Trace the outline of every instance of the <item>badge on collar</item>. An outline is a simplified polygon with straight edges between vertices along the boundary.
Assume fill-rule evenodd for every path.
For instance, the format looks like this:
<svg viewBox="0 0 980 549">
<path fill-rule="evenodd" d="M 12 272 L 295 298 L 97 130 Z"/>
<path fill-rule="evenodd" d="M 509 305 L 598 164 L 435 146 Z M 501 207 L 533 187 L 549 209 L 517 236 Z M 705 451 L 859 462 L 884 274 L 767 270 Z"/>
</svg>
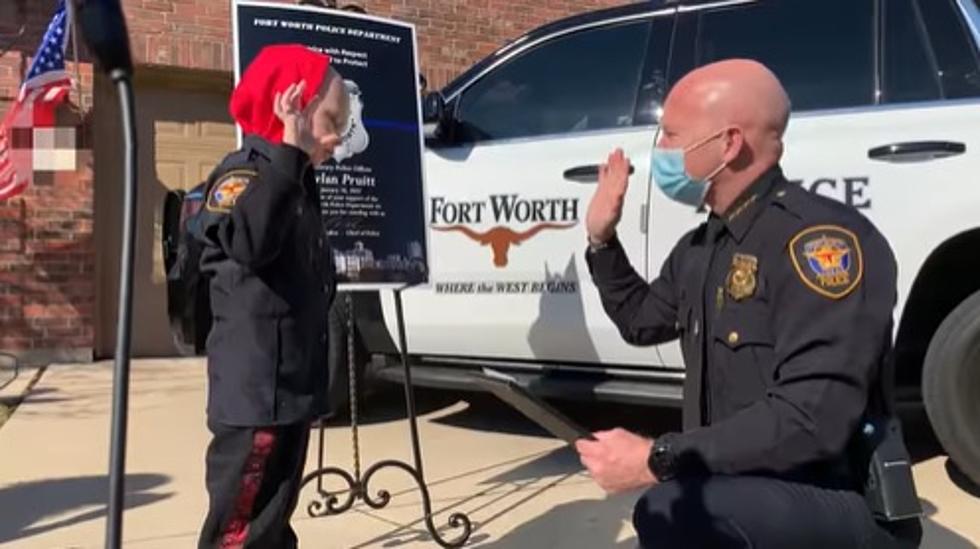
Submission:
<svg viewBox="0 0 980 549">
<path fill-rule="evenodd" d="M 736 301 L 740 301 L 754 295 L 757 287 L 757 282 L 758 260 L 756 256 L 745 254 L 737 253 L 733 255 L 732 265 L 726 280 L 727 290 L 730 297 Z"/>
<path fill-rule="evenodd" d="M 858 238 L 854 233 L 838 226 L 815 226 L 801 231 L 790 241 L 790 252 L 795 269 L 805 284 L 817 293 L 833 299 L 840 299 L 851 293 L 859 284 L 863 275 L 863 257 Z"/>
</svg>

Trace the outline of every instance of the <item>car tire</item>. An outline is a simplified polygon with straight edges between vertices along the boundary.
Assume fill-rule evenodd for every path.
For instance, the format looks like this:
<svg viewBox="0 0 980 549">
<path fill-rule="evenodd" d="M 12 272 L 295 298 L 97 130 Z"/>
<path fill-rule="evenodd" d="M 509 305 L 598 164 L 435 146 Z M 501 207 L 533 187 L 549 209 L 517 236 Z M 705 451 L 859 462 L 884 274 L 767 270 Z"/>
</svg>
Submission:
<svg viewBox="0 0 980 549">
<path fill-rule="evenodd" d="M 977 391 L 980 386 L 980 291 L 965 300 L 946 317 L 932 338 L 924 361 L 922 387 L 925 408 L 938 440 L 958 468 L 975 483 L 980 484 L 980 401 Z"/>
</svg>

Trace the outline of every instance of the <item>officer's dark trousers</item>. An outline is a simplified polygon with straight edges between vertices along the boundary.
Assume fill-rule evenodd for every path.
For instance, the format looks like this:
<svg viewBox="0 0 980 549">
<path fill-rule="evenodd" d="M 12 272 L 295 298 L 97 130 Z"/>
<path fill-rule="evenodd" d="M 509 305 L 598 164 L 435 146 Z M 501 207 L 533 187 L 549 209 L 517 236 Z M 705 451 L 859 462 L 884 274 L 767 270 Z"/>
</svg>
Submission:
<svg viewBox="0 0 980 549">
<path fill-rule="evenodd" d="M 634 524 L 642 549 L 688 548 L 819 549 L 917 547 L 922 534 L 918 520 L 890 525 L 887 529 L 876 523 L 862 496 L 853 491 L 841 491 L 759 477 L 712 476 L 704 478 L 662 483 L 645 492 L 635 507 Z"/>
<path fill-rule="evenodd" d="M 213 438 L 207 450 L 206 465 L 206 482 L 210 500 L 209 511 L 204 523 L 198 545 L 199 549 L 291 549 L 297 547 L 297 538 L 289 522 L 297 501 L 309 437 L 309 425 L 305 423 L 296 425 L 262 428 L 232 427 L 208 422 Z"/>
</svg>

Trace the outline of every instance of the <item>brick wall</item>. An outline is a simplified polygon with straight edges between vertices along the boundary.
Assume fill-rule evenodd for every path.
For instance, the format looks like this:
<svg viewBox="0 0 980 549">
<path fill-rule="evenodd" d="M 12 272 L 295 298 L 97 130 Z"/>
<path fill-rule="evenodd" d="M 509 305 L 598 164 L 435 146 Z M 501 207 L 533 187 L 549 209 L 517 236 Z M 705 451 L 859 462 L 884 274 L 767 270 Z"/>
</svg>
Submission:
<svg viewBox="0 0 980 549">
<path fill-rule="evenodd" d="M 93 178 L 90 152 L 79 154 L 78 171 L 36 181 L 25 194 L 0 205 L 0 351 L 14 351 L 44 360 L 54 358 L 77 359 L 92 355 L 94 314 Z M 422 69 L 432 90 L 447 83 L 451 78 L 510 39 L 544 23 L 580 12 L 624 3 L 616 0 L 367 0 L 360 2 L 342 0 L 339 4 L 358 3 L 371 13 L 415 22 L 418 29 Z M 232 55 L 228 0 L 124 0 L 135 61 L 139 64 L 174 65 L 181 67 L 231 71 Z M 0 60 L 0 113 L 5 113 L 21 82 L 21 78 L 57 4 L 56 0 L 0 0 L 0 53 L 11 44 L 11 36 L 23 23 L 26 32 Z M 83 51 L 79 71 L 83 83 L 71 99 L 81 108 L 81 114 L 65 108 L 65 124 L 78 126 L 82 135 L 90 134 L 92 95 L 92 68 Z"/>
<path fill-rule="evenodd" d="M 88 64 L 79 67 L 82 87 L 71 96 L 74 106 L 66 106 L 58 113 L 59 125 L 77 128 L 81 150 L 76 157 L 76 172 L 48 173 L 36 176 L 32 186 L 23 194 L 0 204 L 0 351 L 13 351 L 31 360 L 80 360 L 90 357 L 93 337 L 94 278 L 93 223 L 93 178 L 90 151 L 85 151 L 89 120 L 82 107 L 91 105 L 92 71 Z M 11 48 L 0 60 L 0 115 L 5 114 L 16 95 L 24 73 L 54 10 L 54 0 L 6 0 L 0 3 L 0 51 Z M 11 35 L 24 24 L 25 33 L 15 42 Z"/>
<path fill-rule="evenodd" d="M 339 5 L 354 4 L 362 6 L 370 13 L 416 23 L 419 37 L 421 64 L 431 87 L 440 87 L 468 66 L 496 49 L 506 41 L 542 24 L 577 13 L 627 3 L 620 0 L 444 0 L 340 0 Z M 231 71 L 232 55 L 230 44 L 229 2 L 225 0 L 123 0 L 128 18 L 136 57 L 142 62 Z M 273 0 L 292 4 L 292 0 Z"/>
</svg>

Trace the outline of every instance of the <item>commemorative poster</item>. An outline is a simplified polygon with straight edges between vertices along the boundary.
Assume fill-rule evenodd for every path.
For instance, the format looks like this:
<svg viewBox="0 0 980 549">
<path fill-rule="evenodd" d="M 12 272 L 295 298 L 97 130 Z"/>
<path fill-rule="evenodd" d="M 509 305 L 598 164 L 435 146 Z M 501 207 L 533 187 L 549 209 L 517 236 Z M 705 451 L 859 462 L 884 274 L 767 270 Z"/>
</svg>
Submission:
<svg viewBox="0 0 980 549">
<path fill-rule="evenodd" d="M 352 106 L 342 143 L 331 160 L 315 169 L 321 208 L 332 247 L 340 289 L 375 289 L 428 283 L 429 270 L 422 155 L 423 149 L 415 28 L 411 24 L 338 10 L 243 0 L 232 0 L 236 82 L 264 45 L 297 43 L 329 55 L 335 68 L 343 77 Z"/>
</svg>

